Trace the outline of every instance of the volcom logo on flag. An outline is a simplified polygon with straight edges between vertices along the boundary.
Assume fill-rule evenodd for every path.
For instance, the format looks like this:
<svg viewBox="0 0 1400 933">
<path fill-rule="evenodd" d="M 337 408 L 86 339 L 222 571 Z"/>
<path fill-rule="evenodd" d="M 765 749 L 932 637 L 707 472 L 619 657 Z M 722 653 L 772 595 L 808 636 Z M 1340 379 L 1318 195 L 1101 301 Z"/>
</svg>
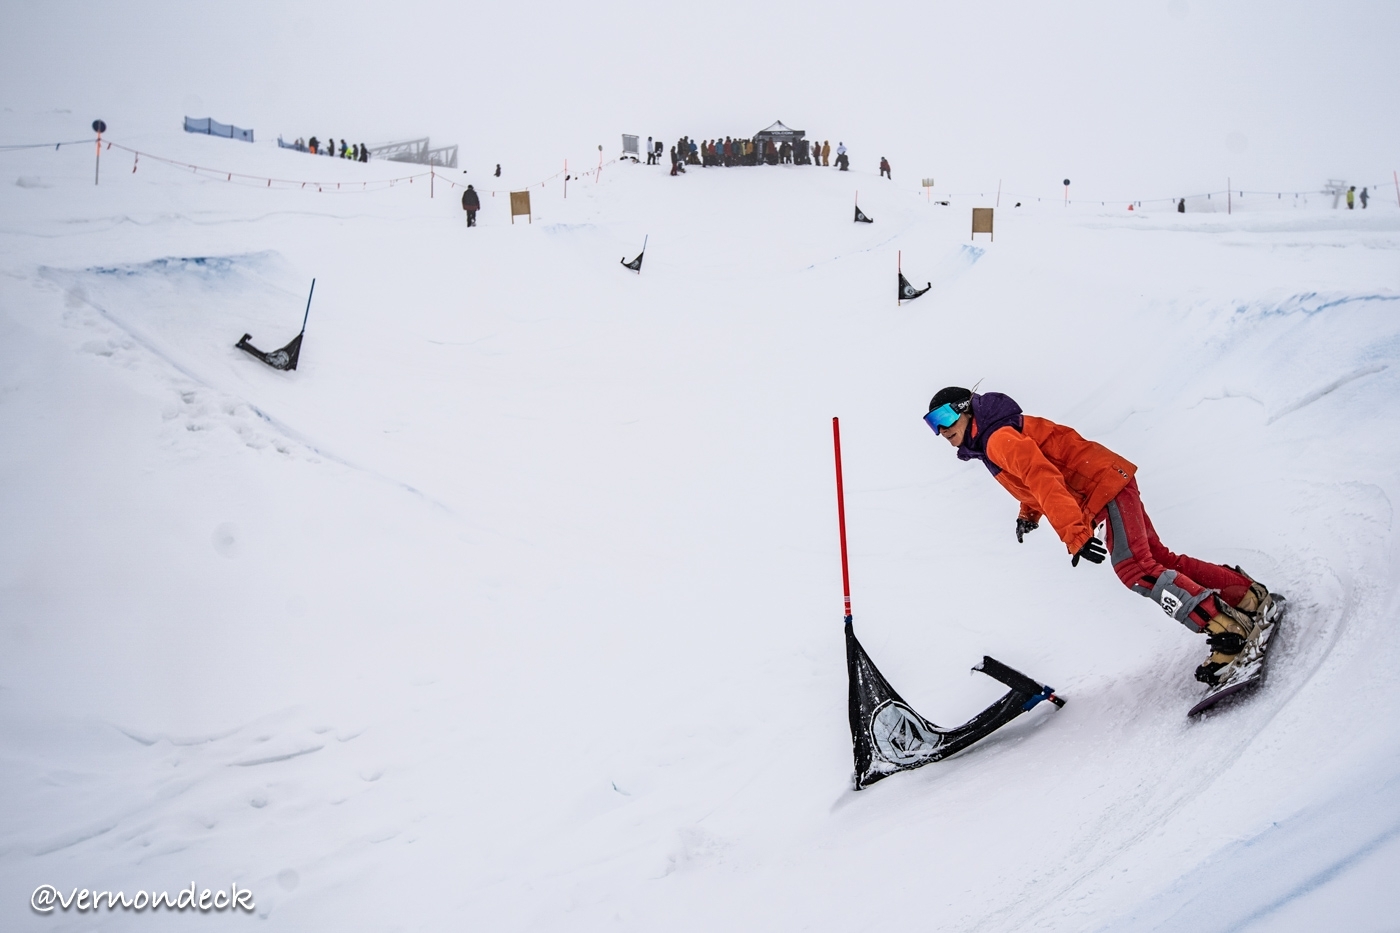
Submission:
<svg viewBox="0 0 1400 933">
<path fill-rule="evenodd" d="M 1164 590 L 1161 594 L 1161 604 L 1165 613 L 1171 617 L 1175 618 L 1182 605 L 1181 599 L 1172 593 Z"/>
<path fill-rule="evenodd" d="M 926 757 L 942 744 L 943 738 L 941 734 L 926 730 L 919 717 L 906 707 L 893 701 L 888 701 L 879 706 L 871 717 L 870 731 L 880 756 L 894 764 L 903 765 L 912 763 Z"/>
</svg>

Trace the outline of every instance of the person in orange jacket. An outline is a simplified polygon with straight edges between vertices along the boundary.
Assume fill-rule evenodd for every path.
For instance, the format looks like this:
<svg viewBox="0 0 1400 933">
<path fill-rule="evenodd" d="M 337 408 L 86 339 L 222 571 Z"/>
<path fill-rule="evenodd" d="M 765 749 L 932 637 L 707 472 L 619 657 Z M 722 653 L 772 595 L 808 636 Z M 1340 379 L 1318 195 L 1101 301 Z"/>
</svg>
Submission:
<svg viewBox="0 0 1400 933">
<path fill-rule="evenodd" d="M 1267 588 L 1237 568 L 1211 563 L 1170 551 L 1161 543 L 1142 505 L 1133 464 L 1102 445 L 1085 439 L 1071 428 L 1023 412 L 1014 400 L 1001 393 L 976 394 L 965 388 L 951 386 L 940 390 L 931 400 L 925 422 L 953 446 L 961 460 L 979 460 L 1021 504 L 1015 527 L 1018 543 L 1046 517 L 1078 565 L 1081 558 L 1096 564 L 1109 557 L 1119 579 L 1130 589 L 1157 602 L 1166 613 L 1192 631 L 1207 634 L 1211 655 L 1196 670 L 1196 679 L 1209 684 L 1218 683 L 1274 602 Z"/>
</svg>

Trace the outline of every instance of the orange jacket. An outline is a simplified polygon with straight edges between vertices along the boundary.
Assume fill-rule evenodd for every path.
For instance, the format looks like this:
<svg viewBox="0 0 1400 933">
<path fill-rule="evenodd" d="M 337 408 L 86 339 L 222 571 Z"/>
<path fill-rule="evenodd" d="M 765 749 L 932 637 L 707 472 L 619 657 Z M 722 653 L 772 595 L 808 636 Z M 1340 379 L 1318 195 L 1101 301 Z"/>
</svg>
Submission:
<svg viewBox="0 0 1400 933">
<path fill-rule="evenodd" d="M 1001 470 L 995 477 L 1021 504 L 1020 517 L 1034 522 L 1045 515 L 1072 554 L 1077 553 L 1091 536 L 1095 516 L 1125 487 L 1135 474 L 1136 466 L 1100 444 L 1084 439 L 1073 429 L 1042 418 L 1026 415 L 1020 432 L 1012 426 L 998 427 L 984 443 L 986 458 Z M 969 428 L 975 436 L 977 429 L 975 418 Z"/>
</svg>

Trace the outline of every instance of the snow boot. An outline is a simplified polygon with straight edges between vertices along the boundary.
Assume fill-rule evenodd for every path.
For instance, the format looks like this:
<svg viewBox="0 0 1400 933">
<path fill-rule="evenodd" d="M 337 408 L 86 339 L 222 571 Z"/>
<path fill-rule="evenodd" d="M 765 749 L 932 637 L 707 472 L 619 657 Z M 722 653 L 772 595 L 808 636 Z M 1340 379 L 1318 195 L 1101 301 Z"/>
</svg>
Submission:
<svg viewBox="0 0 1400 933">
<path fill-rule="evenodd" d="M 1234 608 L 1246 614 L 1257 623 L 1264 621 L 1271 615 L 1275 605 L 1274 598 L 1265 585 L 1255 580 L 1242 570 L 1238 565 L 1232 569 L 1250 581 L 1250 587 Z"/>
<path fill-rule="evenodd" d="M 1207 642 L 1213 653 L 1195 670 L 1195 678 L 1200 682 L 1212 685 L 1218 684 L 1225 669 L 1235 660 L 1257 628 L 1255 618 L 1216 597 L 1215 602 L 1220 613 L 1212 618 L 1206 626 Z"/>
</svg>

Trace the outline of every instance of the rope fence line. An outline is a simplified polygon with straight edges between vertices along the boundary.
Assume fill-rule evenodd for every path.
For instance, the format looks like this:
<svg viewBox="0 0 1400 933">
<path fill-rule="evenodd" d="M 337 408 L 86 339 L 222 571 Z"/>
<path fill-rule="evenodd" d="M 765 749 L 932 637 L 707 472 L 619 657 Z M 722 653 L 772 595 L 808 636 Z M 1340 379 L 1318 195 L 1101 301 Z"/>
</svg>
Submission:
<svg viewBox="0 0 1400 933">
<path fill-rule="evenodd" d="M 483 188 L 475 189 L 481 194 L 489 194 L 493 197 L 498 194 L 505 194 L 514 191 L 522 191 L 537 187 L 543 188 L 546 183 L 566 174 L 565 170 L 560 170 L 541 181 L 517 188 L 501 189 L 487 189 Z M 568 180 L 581 179 L 599 174 L 602 168 L 618 163 L 619 159 L 615 158 L 604 163 L 598 167 L 581 172 L 567 172 Z M 443 175 L 436 176 L 447 183 L 453 188 L 465 188 L 468 183 L 459 183 Z M 476 184 L 472 182 L 468 184 Z"/>
<path fill-rule="evenodd" d="M 402 182 L 412 183 L 416 179 L 431 176 L 431 171 L 385 179 L 377 179 L 359 182 L 351 180 L 332 181 L 285 179 L 218 169 L 180 161 L 134 149 L 121 144 L 108 141 L 105 147 L 109 152 L 113 148 L 133 154 L 134 159 L 132 171 L 136 171 L 142 158 L 189 170 L 196 175 L 202 173 L 207 177 L 223 176 L 223 180 L 248 186 L 257 181 L 259 187 L 270 187 L 276 185 L 284 189 L 289 186 L 296 186 L 301 189 L 314 186 L 318 192 L 343 193 L 353 193 L 391 188 Z"/>
<path fill-rule="evenodd" d="M 438 179 L 446 182 L 454 189 L 466 187 L 466 183 L 459 183 L 436 170 L 437 166 L 430 166 L 428 171 L 393 178 L 362 181 L 347 180 L 333 181 L 290 179 L 219 169 L 178 160 L 135 149 L 113 141 L 102 141 L 104 151 L 115 149 L 133 154 L 132 173 L 137 172 L 141 158 L 188 170 L 197 175 L 214 178 L 222 177 L 224 181 L 249 187 L 278 188 L 282 191 L 294 186 L 301 190 L 313 186 L 319 193 L 358 193 L 388 189 L 404 182 L 412 184 L 415 179 L 430 178 L 430 190 Z M 20 144 L 0 146 L 0 151 L 16 151 L 25 149 L 58 148 L 62 145 L 91 144 L 91 139 L 53 143 Z M 481 193 L 495 195 L 541 187 L 566 173 L 562 169 L 540 181 L 515 188 L 499 189 L 478 189 Z M 580 172 L 568 173 L 570 178 L 584 178 L 599 174 L 602 168 L 619 161 L 614 159 L 595 168 Z"/>
<path fill-rule="evenodd" d="M 1056 195 L 1025 195 L 1005 190 L 1001 192 L 1002 198 L 1011 200 L 1081 204 L 1099 200 L 1102 206 L 1112 203 L 1138 205 L 1168 203 L 1174 204 L 1180 200 L 1206 199 L 1250 196 L 1281 200 L 1285 195 L 1294 198 L 1312 196 L 1333 196 L 1334 192 L 1322 189 L 1311 189 L 1299 191 L 1257 190 L 1230 188 L 1175 196 L 1143 199 L 1088 197 L 1071 197 L 1066 200 Z M 995 196 L 995 192 L 952 192 L 936 193 L 936 187 L 932 198 L 985 198 Z M 1373 192 L 1368 196 L 1374 199 L 1379 196 L 1374 192 L 1390 188 L 1392 183 L 1384 182 L 1354 185 L 1357 189 L 1365 188 Z M 921 187 L 917 189 L 903 188 L 902 190 L 923 196 L 926 189 Z"/>
<path fill-rule="evenodd" d="M 56 150 L 63 145 L 69 145 L 88 144 L 93 142 L 92 138 L 91 139 L 73 140 L 50 143 L 20 144 L 10 144 L 0 145 L 0 152 L 4 152 L 44 148 L 52 147 Z"/>
<path fill-rule="evenodd" d="M 112 141 L 106 141 L 105 150 L 116 149 L 131 153 L 134 158 L 132 172 L 138 171 L 140 157 L 182 168 L 210 177 L 224 176 L 224 181 L 251 187 L 254 182 L 263 188 L 296 186 L 300 189 L 315 187 L 319 193 L 359 193 L 383 190 L 424 177 L 430 178 L 430 196 L 435 181 L 440 178 L 453 189 L 465 188 L 468 183 L 459 183 L 436 171 L 436 166 L 430 166 L 429 171 L 391 178 L 356 182 L 352 180 L 324 181 L 285 179 L 218 169 L 180 161 L 134 149 Z M 1179 200 L 1238 196 L 1271 197 L 1280 201 L 1285 194 L 1297 197 L 1335 195 L 1332 191 L 1317 189 L 1298 191 L 1268 191 L 1231 188 L 1177 196 L 1141 199 L 1088 197 L 1062 199 L 1053 195 L 1028 195 L 1007 191 L 998 192 L 1009 199 L 1029 202 L 1060 201 L 1065 204 L 1100 202 L 1101 206 L 1125 203 L 1140 207 L 1146 204 L 1175 203 Z M 567 174 L 566 181 L 600 175 L 603 168 L 618 163 L 622 158 L 614 158 L 591 169 L 571 173 L 561 170 L 540 181 L 516 188 L 498 189 L 477 188 L 479 193 L 495 195 L 546 187 L 546 183 Z M 52 147 L 57 151 L 62 145 L 89 144 L 92 139 L 40 143 L 0 145 L 0 153 Z M 987 192 L 944 192 L 936 196 L 941 199 L 987 197 Z M 1383 182 L 1355 186 L 1378 191 L 1391 183 Z M 934 190 L 921 187 L 917 189 L 902 188 L 907 191 L 927 196 Z"/>
</svg>

